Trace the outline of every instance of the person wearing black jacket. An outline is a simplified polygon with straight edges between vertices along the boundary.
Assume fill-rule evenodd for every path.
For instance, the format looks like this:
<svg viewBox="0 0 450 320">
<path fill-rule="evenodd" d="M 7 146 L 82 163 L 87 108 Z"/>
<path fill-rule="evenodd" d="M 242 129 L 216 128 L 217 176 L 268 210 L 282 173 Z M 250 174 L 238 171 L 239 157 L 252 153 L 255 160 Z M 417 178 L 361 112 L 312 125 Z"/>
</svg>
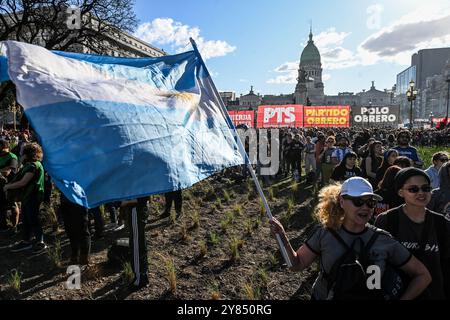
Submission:
<svg viewBox="0 0 450 320">
<path fill-rule="evenodd" d="M 398 195 L 404 199 L 405 204 L 381 214 L 377 218 L 374 225 L 389 232 L 426 266 L 432 277 L 432 282 L 420 297 L 422 299 L 437 300 L 450 299 L 450 220 L 441 214 L 428 210 L 426 207 L 431 198 L 431 191 L 430 180 L 427 174 L 422 170 L 413 167 L 400 170 L 396 175 L 395 180 L 395 189 Z"/>
<path fill-rule="evenodd" d="M 299 134 L 295 134 L 294 139 L 289 145 L 288 158 L 290 163 L 291 163 L 293 171 L 297 170 L 299 179 L 300 179 L 302 170 L 301 166 L 302 154 L 303 150 L 305 146 L 304 145 L 300 140 L 300 136 Z"/>
</svg>

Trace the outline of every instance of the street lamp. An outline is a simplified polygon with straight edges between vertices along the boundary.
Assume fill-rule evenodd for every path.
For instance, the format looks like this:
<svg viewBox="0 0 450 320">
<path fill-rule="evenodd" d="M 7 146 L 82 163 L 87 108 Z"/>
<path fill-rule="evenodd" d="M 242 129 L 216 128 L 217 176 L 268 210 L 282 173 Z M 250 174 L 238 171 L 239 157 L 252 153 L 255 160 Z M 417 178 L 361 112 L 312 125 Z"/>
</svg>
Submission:
<svg viewBox="0 0 450 320">
<path fill-rule="evenodd" d="M 409 88 L 406 93 L 407 98 L 410 103 L 410 129 L 414 128 L 413 127 L 413 110 L 412 112 L 413 105 L 413 101 L 416 99 L 417 95 L 417 90 L 415 90 L 415 84 L 413 80 L 411 80 L 409 84 Z"/>
<path fill-rule="evenodd" d="M 447 124 L 448 122 L 449 108 L 450 92 L 450 74 L 448 74 L 447 77 L 446 81 L 448 85 L 447 103 L 447 107 L 446 114 Z"/>
<path fill-rule="evenodd" d="M 430 125 L 432 129 L 433 127 L 433 118 L 434 116 L 433 111 L 431 111 L 429 117 L 430 115 Z"/>
</svg>

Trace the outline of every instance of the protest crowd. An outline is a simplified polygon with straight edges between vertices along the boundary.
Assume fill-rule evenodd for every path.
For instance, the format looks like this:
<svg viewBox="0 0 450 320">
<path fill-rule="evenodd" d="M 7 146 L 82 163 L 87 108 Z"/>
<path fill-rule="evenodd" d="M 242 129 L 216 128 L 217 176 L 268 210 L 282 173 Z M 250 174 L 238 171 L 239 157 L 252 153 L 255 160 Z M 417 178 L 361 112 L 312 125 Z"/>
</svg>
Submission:
<svg viewBox="0 0 450 320">
<path fill-rule="evenodd" d="M 271 222 L 272 232 L 280 234 L 293 264 L 292 270 L 303 270 L 319 256 L 322 262 L 319 276 L 313 287 L 312 299 L 359 299 L 363 298 L 406 299 L 448 299 L 450 295 L 450 167 L 449 157 L 450 130 L 414 130 L 383 128 L 360 129 L 356 128 L 287 128 L 278 130 L 280 169 L 272 176 L 261 176 L 263 183 L 268 184 L 279 178 L 289 177 L 315 187 L 320 198 L 314 213 L 319 221 L 319 226 L 298 250 L 292 248 L 282 226 L 275 217 Z M 44 154 L 31 131 L 2 130 L 0 139 L 1 153 L 0 163 L 2 192 L 0 218 L 0 236 L 8 238 L 21 232 L 23 240 L 11 245 L 10 252 L 19 254 L 38 253 L 47 248 L 44 238 L 43 213 L 51 204 L 52 193 L 60 195 L 55 208 L 58 228 L 63 229 L 70 241 L 71 253 L 70 264 L 88 266 L 91 242 L 103 237 L 106 225 L 114 232 L 125 228 L 129 229 L 130 248 L 137 248 L 138 260 L 132 259 L 135 275 L 132 287 L 137 288 L 148 285 L 147 270 L 147 252 L 144 229 L 149 213 L 148 202 L 152 197 L 106 204 L 102 209 L 109 215 L 110 223 L 105 222 L 100 208 L 87 209 L 71 202 L 61 192 L 57 192 L 41 163 Z M 368 291 L 361 283 L 366 281 L 366 274 L 355 271 L 354 257 L 348 253 L 357 252 L 362 265 L 366 268 L 370 263 L 383 266 L 385 275 L 394 274 L 400 278 L 383 281 L 383 290 Z M 165 194 L 166 207 L 161 217 L 168 217 L 174 201 L 177 218 L 182 215 L 182 192 L 176 191 Z M 442 150 L 433 154 L 430 167 L 426 168 L 415 146 L 434 146 Z M 249 180 L 247 167 L 236 167 L 224 170 L 220 175 Z M 258 162 L 253 166 L 260 174 L 262 165 Z M 269 151 L 271 138 L 274 131 L 269 130 Z"/>
</svg>

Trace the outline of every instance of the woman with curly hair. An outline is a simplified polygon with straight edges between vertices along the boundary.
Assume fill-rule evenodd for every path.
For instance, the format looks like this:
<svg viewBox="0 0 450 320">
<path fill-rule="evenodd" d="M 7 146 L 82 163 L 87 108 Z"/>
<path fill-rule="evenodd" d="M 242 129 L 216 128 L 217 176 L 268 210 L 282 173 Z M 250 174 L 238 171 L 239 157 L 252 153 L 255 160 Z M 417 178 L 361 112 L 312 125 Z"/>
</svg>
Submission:
<svg viewBox="0 0 450 320">
<path fill-rule="evenodd" d="M 322 189 L 319 195 L 319 203 L 315 211 L 319 226 L 297 251 L 293 249 L 280 222 L 274 218 L 270 221 L 272 233 L 280 235 L 292 264 L 291 271 L 301 271 L 308 267 L 319 257 L 321 269 L 312 289 L 312 300 L 337 299 L 382 299 L 385 294 L 379 291 L 377 296 L 373 290 L 368 289 L 366 282 L 343 291 L 342 287 L 338 287 L 339 279 L 343 272 L 345 266 L 343 260 L 351 249 L 357 256 L 362 255 L 360 260 L 379 267 L 381 274 L 385 271 L 388 264 L 399 268 L 410 276 L 411 280 L 408 286 L 399 298 L 407 300 L 416 298 L 431 283 L 431 277 L 427 269 L 407 249 L 385 232 L 368 224 L 377 203 L 381 197 L 373 193 L 372 187 L 368 181 L 360 177 L 354 177 L 345 181 L 342 185 L 338 184 L 331 185 Z M 364 272 L 368 266 L 364 264 Z M 350 277 L 354 276 L 350 272 Z"/>
<path fill-rule="evenodd" d="M 43 231 L 41 222 L 39 216 L 39 208 L 44 196 L 44 170 L 41 161 L 43 157 L 42 148 L 36 143 L 31 143 L 23 147 L 23 156 L 22 160 L 23 166 L 15 177 L 12 182 L 4 186 L 4 191 L 8 193 L 14 190 L 20 194 L 22 206 L 21 209 L 23 218 L 24 234 L 24 239 L 11 249 L 11 252 L 18 252 L 32 249 L 32 253 L 38 253 L 46 248 L 43 238 Z M 34 234 L 34 243 L 32 241 Z"/>
</svg>

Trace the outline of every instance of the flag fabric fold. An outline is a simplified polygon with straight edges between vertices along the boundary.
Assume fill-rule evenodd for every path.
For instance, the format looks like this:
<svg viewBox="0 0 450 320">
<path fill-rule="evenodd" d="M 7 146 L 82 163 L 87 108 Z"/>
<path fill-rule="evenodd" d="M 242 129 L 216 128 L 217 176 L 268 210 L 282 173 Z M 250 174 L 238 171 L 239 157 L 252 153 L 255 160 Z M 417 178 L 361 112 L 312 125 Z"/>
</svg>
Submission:
<svg viewBox="0 0 450 320">
<path fill-rule="evenodd" d="M 227 167 L 243 164 L 244 160 L 238 149 L 226 110 L 222 108 L 211 78 L 197 51 L 191 51 L 176 55 L 156 58 L 120 58 L 60 52 L 51 52 L 41 47 L 12 41 L 6 41 L 8 75 L 17 87 L 17 98 L 37 135 L 44 151 L 44 166 L 59 189 L 72 201 L 86 207 L 94 207 L 107 202 L 134 198 L 186 188 Z"/>
</svg>

